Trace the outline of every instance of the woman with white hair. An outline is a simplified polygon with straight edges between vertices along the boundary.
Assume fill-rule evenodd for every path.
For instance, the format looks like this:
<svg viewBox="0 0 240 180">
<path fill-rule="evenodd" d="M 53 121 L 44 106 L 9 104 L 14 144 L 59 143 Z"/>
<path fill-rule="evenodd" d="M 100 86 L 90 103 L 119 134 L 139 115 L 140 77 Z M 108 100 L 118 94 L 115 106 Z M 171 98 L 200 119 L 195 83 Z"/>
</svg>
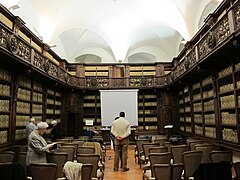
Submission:
<svg viewBox="0 0 240 180">
<path fill-rule="evenodd" d="M 47 162 L 46 157 L 46 152 L 48 152 L 50 147 L 51 149 L 53 146 L 53 144 L 48 144 L 42 136 L 46 131 L 46 129 L 48 126 L 49 125 L 45 122 L 39 122 L 37 125 L 37 129 L 31 132 L 31 133 L 28 138 L 28 148 L 26 160 L 26 165 L 28 166 L 33 163 L 45 163 Z"/>
</svg>

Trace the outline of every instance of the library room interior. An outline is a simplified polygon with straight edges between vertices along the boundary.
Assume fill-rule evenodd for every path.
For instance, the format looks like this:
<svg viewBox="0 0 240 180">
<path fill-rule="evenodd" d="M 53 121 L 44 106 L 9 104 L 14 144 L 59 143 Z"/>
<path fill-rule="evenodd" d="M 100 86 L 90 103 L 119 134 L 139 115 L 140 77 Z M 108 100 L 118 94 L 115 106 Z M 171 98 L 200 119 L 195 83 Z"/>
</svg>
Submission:
<svg viewBox="0 0 240 180">
<path fill-rule="evenodd" d="M 122 180 L 240 180 L 240 0 L 67 0 L 37 0 L 0 0 L 0 179 L 9 180 Z"/>
</svg>

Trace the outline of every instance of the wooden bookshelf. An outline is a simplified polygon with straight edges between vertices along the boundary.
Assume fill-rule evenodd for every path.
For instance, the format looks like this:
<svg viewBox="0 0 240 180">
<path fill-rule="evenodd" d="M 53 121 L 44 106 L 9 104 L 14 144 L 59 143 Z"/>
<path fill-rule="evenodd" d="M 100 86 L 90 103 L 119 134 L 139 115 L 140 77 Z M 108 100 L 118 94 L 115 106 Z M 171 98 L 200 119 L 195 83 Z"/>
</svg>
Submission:
<svg viewBox="0 0 240 180">
<path fill-rule="evenodd" d="M 101 126 L 101 114 L 100 97 L 100 93 L 97 91 L 91 91 L 93 92 L 89 92 L 85 94 L 84 93 L 83 100 L 83 125 L 82 129 L 84 130 L 88 130 L 86 129 L 90 128 L 86 126 L 85 123 L 88 120 L 93 120 L 93 125 L 96 126 Z"/>
<path fill-rule="evenodd" d="M 138 96 L 138 130 L 152 131 L 157 130 L 158 130 L 157 121 L 157 96 L 154 92 L 146 91 L 139 91 Z"/>
<path fill-rule="evenodd" d="M 107 66 L 101 65 L 86 65 L 85 68 L 85 77 L 109 77 L 109 66 L 105 65 Z"/>
<path fill-rule="evenodd" d="M 12 93 L 12 73 L 4 69 L 0 68 L 0 144 L 2 144 L 7 143 L 9 139 L 9 135 L 11 118 L 11 111 Z"/>
</svg>

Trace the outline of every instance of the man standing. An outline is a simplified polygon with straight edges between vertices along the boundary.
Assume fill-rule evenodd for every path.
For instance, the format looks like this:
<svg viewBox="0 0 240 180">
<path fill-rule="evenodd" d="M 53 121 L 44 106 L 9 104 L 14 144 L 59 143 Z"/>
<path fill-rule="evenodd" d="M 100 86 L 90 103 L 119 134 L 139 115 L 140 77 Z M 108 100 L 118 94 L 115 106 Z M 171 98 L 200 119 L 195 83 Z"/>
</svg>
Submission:
<svg viewBox="0 0 240 180">
<path fill-rule="evenodd" d="M 51 123 L 52 127 L 53 125 L 50 135 L 50 137 L 53 143 L 54 141 L 55 143 L 56 139 L 61 139 L 62 135 L 61 137 L 61 132 L 60 125 L 56 122 L 58 121 L 55 120 L 51 121 Z"/>
<path fill-rule="evenodd" d="M 31 132 L 37 128 L 35 124 L 35 120 L 33 117 L 28 121 L 30 122 L 26 125 L 26 129 L 27 137 L 29 136 Z"/>
<path fill-rule="evenodd" d="M 131 133 L 130 124 L 125 118 L 125 114 L 124 112 L 120 112 L 119 116 L 120 116 L 119 118 L 112 122 L 111 132 L 115 137 L 115 148 L 114 167 L 114 171 L 118 171 L 119 165 L 120 154 L 122 154 L 122 159 L 121 157 L 122 163 L 122 167 L 123 171 L 128 171 L 129 169 L 127 166 L 128 151 L 128 147 L 129 141 L 128 137 Z"/>
</svg>

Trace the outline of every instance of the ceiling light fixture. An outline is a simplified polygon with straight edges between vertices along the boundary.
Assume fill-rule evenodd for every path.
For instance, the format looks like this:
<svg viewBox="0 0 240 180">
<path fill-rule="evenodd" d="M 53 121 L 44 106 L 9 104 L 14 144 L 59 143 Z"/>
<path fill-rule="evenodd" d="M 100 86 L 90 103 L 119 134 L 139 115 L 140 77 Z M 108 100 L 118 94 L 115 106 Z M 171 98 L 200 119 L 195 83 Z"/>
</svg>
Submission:
<svg viewBox="0 0 240 180">
<path fill-rule="evenodd" d="M 179 43 L 182 44 L 186 44 L 188 42 L 185 40 L 183 40 Z"/>
<path fill-rule="evenodd" d="M 9 7 L 8 6 L 8 10 L 11 10 L 9 11 L 14 10 L 15 10 L 21 7 L 18 6 L 20 5 L 14 4 L 16 5 L 13 5 Z"/>
<path fill-rule="evenodd" d="M 57 45 L 55 44 L 50 44 L 48 45 L 52 48 L 57 47 Z"/>
</svg>

